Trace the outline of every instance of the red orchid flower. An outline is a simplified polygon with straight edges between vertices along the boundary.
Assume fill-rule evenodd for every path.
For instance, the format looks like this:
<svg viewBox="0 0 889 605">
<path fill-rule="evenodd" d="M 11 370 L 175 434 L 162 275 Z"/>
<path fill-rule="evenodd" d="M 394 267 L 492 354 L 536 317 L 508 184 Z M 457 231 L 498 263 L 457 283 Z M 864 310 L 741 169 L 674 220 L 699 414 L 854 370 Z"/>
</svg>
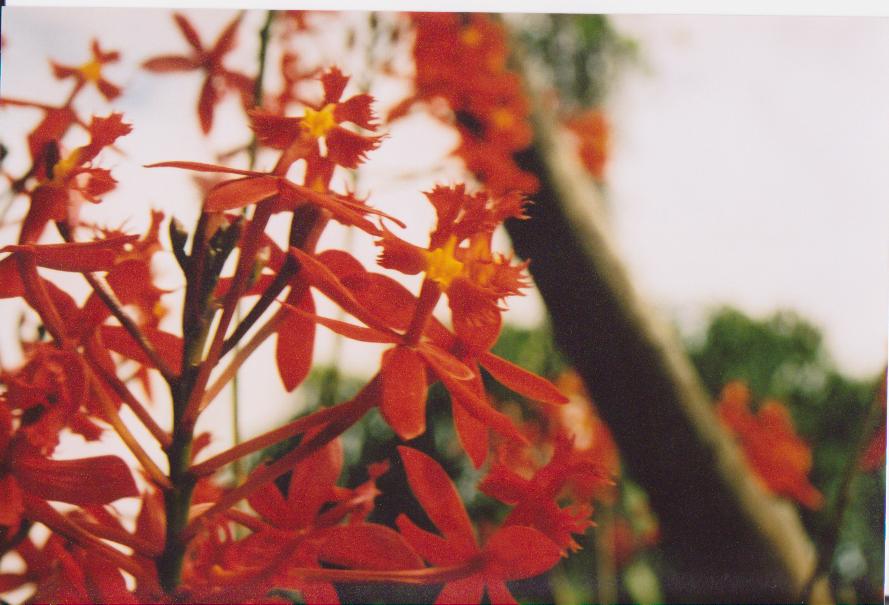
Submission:
<svg viewBox="0 0 889 605">
<path fill-rule="evenodd" d="M 252 104 L 253 94 L 253 80 L 245 75 L 229 70 L 223 66 L 224 57 L 235 47 L 237 29 L 243 17 L 242 11 L 225 27 L 211 48 L 205 48 L 195 28 L 186 17 L 179 13 L 174 13 L 173 17 L 182 34 L 192 50 L 192 55 L 163 55 L 146 60 L 141 67 L 153 72 L 160 73 L 201 70 L 205 72 L 206 76 L 198 101 L 198 114 L 202 130 L 206 135 L 212 129 L 215 108 L 225 91 L 232 90 L 240 93 L 244 107 L 248 107 Z"/>
<path fill-rule="evenodd" d="M 812 465 L 811 447 L 796 434 L 789 411 L 778 401 L 766 401 L 755 415 L 750 410 L 751 397 L 749 389 L 743 383 L 735 381 L 725 386 L 721 395 L 717 410 L 720 419 L 740 442 L 749 464 L 768 489 L 778 495 L 790 497 L 810 509 L 817 509 L 823 504 L 823 495 L 809 482 L 807 475 Z"/>
<path fill-rule="evenodd" d="M 498 303 L 508 296 L 518 294 L 525 285 L 524 264 L 512 265 L 509 258 L 491 252 L 491 236 L 495 228 L 507 218 L 525 218 L 522 209 L 525 200 L 516 194 L 493 200 L 485 193 L 467 194 L 463 185 L 449 188 L 438 187 L 425 195 L 436 210 L 437 224 L 431 234 L 428 249 L 406 243 L 387 230 L 376 243 L 382 248 L 378 262 L 381 266 L 409 274 L 425 273 L 425 284 L 436 285 L 426 289 L 433 296 L 442 291 L 447 295 L 452 314 L 455 332 L 471 351 L 485 351 L 493 345 L 500 331 L 502 313 Z"/>
<path fill-rule="evenodd" d="M 294 247 L 291 252 L 300 263 L 302 276 L 312 285 L 369 327 L 361 327 L 349 323 L 306 314 L 294 308 L 293 312 L 299 313 L 344 336 L 366 342 L 387 343 L 395 346 L 384 353 L 380 375 L 382 384 L 379 406 L 384 418 L 402 439 L 411 439 L 425 432 L 425 407 L 428 384 L 427 369 L 440 380 L 458 403 L 480 422 L 506 436 L 524 440 L 508 417 L 497 411 L 470 389 L 467 383 L 473 376 L 472 371 L 455 357 L 430 341 L 409 342 L 403 334 L 394 330 L 378 313 L 393 306 L 391 302 L 379 309 L 368 308 L 341 280 L 333 271 L 318 259 Z M 371 301 L 391 297 L 393 301 L 416 301 L 403 287 L 385 278 L 374 280 L 375 287 L 386 288 L 384 292 L 377 293 Z M 352 270 L 357 278 L 364 270 L 356 260 L 357 268 L 349 261 L 339 255 L 340 271 Z"/>
<path fill-rule="evenodd" d="M 340 101 L 349 79 L 335 66 L 320 77 L 325 96 L 319 105 L 307 107 L 301 118 L 279 116 L 263 110 L 250 110 L 251 125 L 261 143 L 270 147 L 284 150 L 279 166 L 283 165 L 288 167 L 297 160 L 306 159 L 309 164 L 308 172 L 316 176 L 306 178 L 306 182 L 312 189 L 325 190 L 334 165 L 355 169 L 365 158 L 366 153 L 378 147 L 381 137 L 360 135 L 340 125 L 350 123 L 366 130 L 374 131 L 377 127 L 371 107 L 374 98 L 367 94 L 354 95 L 344 101 Z M 327 155 L 321 156 L 319 141 L 322 137 L 326 143 Z"/>
<path fill-rule="evenodd" d="M 501 462 L 495 463 L 479 487 L 482 492 L 514 507 L 503 525 L 526 525 L 536 528 L 558 544 L 564 554 L 567 549 L 576 550 L 580 547 L 572 538 L 572 534 L 581 534 L 593 524 L 589 519 L 593 511 L 590 503 L 577 500 L 572 504 L 564 507 L 557 505 L 556 499 L 576 482 L 585 488 L 591 484 L 604 485 L 610 483 L 610 475 L 606 468 L 597 462 L 575 455 L 573 440 L 563 433 L 557 437 L 553 454 L 549 462 L 537 471 L 530 479 L 524 478 Z"/>
<path fill-rule="evenodd" d="M 91 139 L 87 145 L 77 148 L 47 169 L 45 177 L 30 193 L 31 205 L 21 228 L 19 243 L 32 243 L 38 240 L 48 222 L 52 220 L 59 221 L 76 218 L 80 205 L 85 201 L 98 203 L 102 195 L 112 190 L 117 183 L 108 170 L 92 167 L 91 162 L 103 149 L 131 131 L 131 125 L 123 123 L 121 114 L 114 113 L 105 118 L 94 117 L 88 127 Z"/>
<path fill-rule="evenodd" d="M 102 50 L 97 40 L 94 39 L 91 44 L 92 59 L 80 66 L 67 66 L 52 62 L 51 63 L 55 77 L 60 79 L 75 78 L 77 91 L 87 83 L 95 85 L 102 95 L 110 102 L 121 94 L 121 89 L 103 77 L 102 70 L 104 65 L 116 62 L 120 59 L 120 53 L 116 51 L 107 52 Z"/>
<path fill-rule="evenodd" d="M 395 520 L 399 530 L 411 546 L 427 561 L 436 566 L 463 570 L 465 577 L 446 583 L 435 603 L 481 603 L 486 589 L 491 603 L 516 603 L 504 582 L 532 577 L 543 573 L 553 567 L 560 559 L 559 547 L 539 531 L 531 527 L 517 525 L 503 526 L 492 533 L 482 548 L 478 545 L 469 517 L 453 484 L 441 466 L 430 457 L 416 450 L 400 446 L 399 451 L 411 490 L 440 534 L 434 534 L 419 527 L 403 514 Z"/>
</svg>

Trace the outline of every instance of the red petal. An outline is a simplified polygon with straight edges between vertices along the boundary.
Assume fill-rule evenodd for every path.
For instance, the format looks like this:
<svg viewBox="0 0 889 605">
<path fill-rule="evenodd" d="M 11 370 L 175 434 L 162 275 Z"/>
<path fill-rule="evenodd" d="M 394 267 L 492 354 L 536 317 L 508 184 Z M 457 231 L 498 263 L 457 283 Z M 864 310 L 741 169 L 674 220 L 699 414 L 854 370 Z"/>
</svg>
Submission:
<svg viewBox="0 0 889 605">
<path fill-rule="evenodd" d="M 431 364 L 435 364 L 437 371 L 442 371 L 447 373 L 451 378 L 461 381 L 467 381 L 473 379 L 477 374 L 477 369 L 474 371 L 454 356 L 436 346 L 426 343 L 419 344 L 418 352 Z"/>
<path fill-rule="evenodd" d="M 532 400 L 554 404 L 566 404 L 568 400 L 552 383 L 512 363 L 489 352 L 485 352 L 479 358 L 479 363 L 499 382 L 516 392 Z"/>
<path fill-rule="evenodd" d="M 531 482 L 502 464 L 498 463 L 493 465 L 485 478 L 478 486 L 480 491 L 507 504 L 513 505 L 530 496 Z"/>
<path fill-rule="evenodd" d="M 216 42 L 213 48 L 209 55 L 218 61 L 233 48 L 236 38 L 237 29 L 243 16 L 243 12 L 238 12 L 234 19 L 230 22 L 222 32 Z"/>
<path fill-rule="evenodd" d="M 410 275 L 418 274 L 426 270 L 427 262 L 423 248 L 405 242 L 384 228 L 382 237 L 375 242 L 381 249 L 378 259 L 378 263 L 381 267 L 395 270 Z"/>
<path fill-rule="evenodd" d="M 518 603 L 509 591 L 505 583 L 501 581 L 489 581 L 486 586 L 489 600 L 492 604 L 505 605 L 518 605 Z"/>
<path fill-rule="evenodd" d="M 331 68 L 320 77 L 324 91 L 324 97 L 323 104 L 325 105 L 338 102 L 349 80 L 336 66 Z"/>
<path fill-rule="evenodd" d="M 122 498 L 139 495 L 129 469 L 122 459 L 115 456 L 104 456 L 61 461 L 44 458 L 36 454 L 14 455 L 11 465 L 13 474 L 26 492 L 43 499 L 66 502 L 79 505 L 91 505 L 106 504 Z"/>
<path fill-rule="evenodd" d="M 500 309 L 497 304 L 495 297 L 473 285 L 466 279 L 459 278 L 453 280 L 447 290 L 448 302 L 451 310 L 454 329 L 461 341 L 474 351 L 487 351 L 496 341 L 499 335 L 502 321 Z"/>
<path fill-rule="evenodd" d="M 382 332 L 376 329 L 359 326 L 342 321 L 320 316 L 316 314 L 301 312 L 295 309 L 290 309 L 293 313 L 311 322 L 317 323 L 342 336 L 361 342 L 395 344 L 400 343 L 402 339 L 388 333 Z"/>
<path fill-rule="evenodd" d="M 360 94 L 352 97 L 344 102 L 337 104 L 334 110 L 334 118 L 337 123 L 350 122 L 368 130 L 374 130 L 378 124 L 374 124 L 375 118 L 371 106 L 373 102 L 373 96 L 366 94 Z"/>
<path fill-rule="evenodd" d="M 475 468 L 480 468 L 486 459 L 488 452 L 488 427 L 483 423 L 475 418 L 461 405 L 452 405 L 452 414 L 457 435 L 463 448 L 469 456 Z"/>
<path fill-rule="evenodd" d="M 530 527 L 513 525 L 501 528 L 491 536 L 484 548 L 485 555 L 493 557 L 486 571 L 490 574 L 505 580 L 521 579 L 540 575 L 554 566 L 561 558 L 560 549 L 555 543 L 539 531 Z"/>
<path fill-rule="evenodd" d="M 51 61 L 51 65 L 54 75 L 58 79 L 63 79 L 74 76 L 79 76 L 80 74 L 79 70 L 73 67 L 65 66 L 56 63 Z"/>
<path fill-rule="evenodd" d="M 380 146 L 381 137 L 363 136 L 340 127 L 335 127 L 328 132 L 326 139 L 328 149 L 327 158 L 334 163 L 345 168 L 356 168 L 366 158 L 366 154 Z"/>
<path fill-rule="evenodd" d="M 208 76 L 203 84 L 198 101 L 197 109 L 202 132 L 206 135 L 211 130 L 213 122 L 213 114 L 215 106 L 219 99 L 214 83 L 213 78 Z"/>
<path fill-rule="evenodd" d="M 22 494 L 21 489 L 13 476 L 8 474 L 4 477 L 0 477 L 0 527 L 7 528 L 16 528 L 21 520 L 21 516 L 24 510 Z"/>
<path fill-rule="evenodd" d="M 446 541 L 442 537 L 424 530 L 415 525 L 406 515 L 400 514 L 396 520 L 396 526 L 409 544 L 423 559 L 436 566 L 446 566 L 457 565 L 464 562 L 465 554 L 455 549 Z"/>
<path fill-rule="evenodd" d="M 515 439 L 523 443 L 528 443 L 527 438 L 521 434 L 509 418 L 496 410 L 469 389 L 464 382 L 457 380 L 444 368 L 439 365 L 437 360 L 432 357 L 426 357 L 427 362 L 442 382 L 457 404 L 461 405 L 475 418 L 504 436 Z"/>
<path fill-rule="evenodd" d="M 483 579 L 477 576 L 470 576 L 468 578 L 447 583 L 439 594 L 435 601 L 435 605 L 463 605 L 478 604 L 482 602 L 485 584 Z M 493 600 L 492 603 L 500 604 Z"/>
<path fill-rule="evenodd" d="M 127 330 L 121 326 L 102 325 L 100 329 L 103 345 L 113 351 L 146 366 L 155 367 L 149 359 Z M 144 325 L 140 330 L 145 338 L 153 345 L 155 349 L 171 368 L 176 369 L 181 368 L 182 358 L 182 340 L 179 336 Z"/>
<path fill-rule="evenodd" d="M 193 59 L 179 55 L 163 55 L 147 60 L 142 64 L 142 68 L 157 73 L 163 73 L 179 71 L 189 71 L 199 68 Z"/>
<path fill-rule="evenodd" d="M 325 538 L 319 549 L 319 559 L 332 564 L 354 569 L 373 570 L 396 570 L 419 569 L 424 567 L 423 562 L 399 533 L 383 525 L 362 523 L 354 525 L 334 527 L 324 533 Z"/>
<path fill-rule="evenodd" d="M 10 245 L 0 249 L 3 252 L 12 252 L 27 249 L 34 253 L 35 259 L 38 266 L 63 271 L 80 272 L 107 271 L 112 268 L 117 256 L 125 244 L 136 240 L 139 236 L 122 236 L 90 242 L 82 242 L 58 244 L 34 245 Z"/>
<path fill-rule="evenodd" d="M 386 325 L 382 322 L 361 303 L 355 297 L 351 291 L 346 288 L 333 272 L 315 258 L 299 249 L 294 247 L 289 250 L 301 264 L 301 272 L 312 286 L 316 287 L 326 296 L 335 302 L 346 311 L 367 325 L 383 332 L 391 332 Z"/>
<path fill-rule="evenodd" d="M 251 176 L 222 183 L 214 187 L 207 196 L 204 206 L 204 211 L 215 212 L 236 209 L 265 200 L 277 194 L 279 190 L 279 183 L 277 179 L 271 176 L 261 177 L 255 177 Z"/>
<path fill-rule="evenodd" d="M 14 255 L 9 255 L 0 262 L 0 299 L 5 298 L 14 298 L 24 296 L 25 292 L 24 285 L 22 281 Z"/>
<path fill-rule="evenodd" d="M 382 399 L 380 410 L 385 420 L 401 439 L 406 440 L 412 439 L 424 433 L 426 426 L 426 403 L 427 387 L 425 365 L 419 355 L 408 347 L 398 346 L 385 352 L 383 356 L 381 373 L 382 379 Z"/>
<path fill-rule="evenodd" d="M 314 322 L 294 312 L 288 312 L 286 320 L 279 326 L 275 352 L 278 371 L 285 388 L 288 392 L 293 391 L 307 376 L 311 368 L 313 355 L 315 335 L 315 326 Z M 314 302 L 310 292 L 306 290 L 304 296 L 296 303 L 296 307 L 308 313 L 314 314 L 315 308 Z"/>
<path fill-rule="evenodd" d="M 300 135 L 300 118 L 285 117 L 272 114 L 264 110 L 250 110 L 248 113 L 251 127 L 262 144 L 279 149 L 284 149 L 290 146 Z"/>
<path fill-rule="evenodd" d="M 197 32 L 186 17 L 180 13 L 174 13 L 173 17 L 176 23 L 186 40 L 192 48 L 200 53 L 204 52 L 199 36 Z"/>
<path fill-rule="evenodd" d="M 336 482 L 342 470 L 344 460 L 341 442 L 336 439 L 308 457 L 296 466 L 291 474 L 287 501 L 291 509 L 290 521 L 294 524 L 287 529 L 302 529 L 310 527 L 322 506 L 331 499 Z"/>
<path fill-rule="evenodd" d="M 258 488 L 249 495 L 247 499 L 252 508 L 268 522 L 275 527 L 280 528 L 290 527 L 290 518 L 292 514 L 283 495 L 274 482 L 269 482 Z"/>
<path fill-rule="evenodd" d="M 99 90 L 106 100 L 111 101 L 121 95 L 121 88 L 115 85 L 107 80 L 103 78 L 96 83 Z"/>
<path fill-rule="evenodd" d="M 461 553 L 465 558 L 479 552 L 469 518 L 458 494 L 448 475 L 438 463 L 429 456 L 411 448 L 399 446 L 398 451 L 403 462 L 409 485 L 413 493 L 430 519 L 455 551 Z"/>
<path fill-rule="evenodd" d="M 366 305 L 374 310 L 375 315 L 395 329 L 406 329 L 411 321 L 418 300 L 401 284 L 389 277 L 374 273 L 367 273 L 363 275 L 351 275 L 343 278 L 343 284 L 352 291 L 357 299 L 363 301 Z"/>
</svg>

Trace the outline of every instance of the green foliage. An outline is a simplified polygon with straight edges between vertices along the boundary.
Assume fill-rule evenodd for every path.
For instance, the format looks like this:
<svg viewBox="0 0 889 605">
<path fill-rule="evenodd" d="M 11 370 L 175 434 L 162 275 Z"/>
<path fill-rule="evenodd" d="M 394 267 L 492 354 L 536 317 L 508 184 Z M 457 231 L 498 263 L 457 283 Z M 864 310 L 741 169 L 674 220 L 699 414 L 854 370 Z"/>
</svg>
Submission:
<svg viewBox="0 0 889 605">
<path fill-rule="evenodd" d="M 607 88 L 619 65 L 636 55 L 636 45 L 634 41 L 617 33 L 606 15 L 575 15 L 551 14 L 529 16 L 529 23 L 524 32 L 524 42 L 530 53 L 545 63 L 561 101 L 568 110 L 597 106 L 603 102 Z"/>
</svg>

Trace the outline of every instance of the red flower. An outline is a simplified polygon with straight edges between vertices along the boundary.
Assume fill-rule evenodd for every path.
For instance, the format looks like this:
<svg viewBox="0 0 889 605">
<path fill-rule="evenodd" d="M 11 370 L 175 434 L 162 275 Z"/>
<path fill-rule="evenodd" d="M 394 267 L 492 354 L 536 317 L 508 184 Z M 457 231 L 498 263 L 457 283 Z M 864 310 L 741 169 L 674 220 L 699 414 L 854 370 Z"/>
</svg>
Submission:
<svg viewBox="0 0 889 605">
<path fill-rule="evenodd" d="M 91 139 L 87 145 L 77 148 L 68 155 L 47 168 L 45 177 L 30 194 L 31 204 L 22 226 L 19 238 L 19 243 L 32 243 L 38 240 L 48 222 L 70 220 L 75 224 L 79 208 L 84 200 L 98 204 L 102 195 L 112 190 L 117 183 L 108 170 L 92 167 L 91 163 L 100 151 L 131 131 L 131 126 L 122 122 L 122 114 L 114 113 L 105 118 L 93 117 L 88 129 Z"/>
<path fill-rule="evenodd" d="M 746 386 L 740 382 L 731 382 L 724 387 L 717 408 L 720 419 L 739 441 L 750 465 L 769 490 L 779 495 L 790 497 L 808 508 L 817 509 L 822 505 L 823 496 L 808 480 L 807 475 L 812 465 L 811 447 L 796 434 L 789 412 L 783 405 L 776 401 L 766 401 L 755 415 L 750 412 L 751 395 Z"/>
<path fill-rule="evenodd" d="M 94 39 L 91 44 L 92 59 L 80 66 L 67 66 L 51 62 L 54 74 L 58 79 L 74 78 L 76 82 L 76 90 L 88 83 L 93 84 L 108 101 L 112 100 L 120 95 L 121 89 L 103 77 L 102 70 L 104 65 L 119 61 L 120 53 L 116 51 L 105 52 L 101 50 L 98 41 Z"/>
<path fill-rule="evenodd" d="M 539 575 L 554 566 L 560 559 L 559 547 L 539 531 L 531 527 L 515 525 L 501 527 L 489 537 L 482 548 L 478 545 L 469 517 L 452 482 L 438 463 L 421 452 L 403 446 L 398 448 L 411 490 L 440 534 L 436 535 L 420 528 L 404 515 L 398 516 L 396 523 L 400 531 L 410 545 L 427 561 L 436 566 L 452 568 L 461 578 L 446 583 L 436 599 L 436 603 L 481 603 L 486 588 L 491 603 L 516 603 L 504 582 Z"/>
<path fill-rule="evenodd" d="M 564 553 L 566 549 L 577 550 L 580 546 L 572 539 L 572 534 L 581 534 L 593 524 L 589 519 L 593 507 L 586 501 L 592 494 L 584 493 L 579 497 L 575 494 L 575 503 L 561 508 L 556 501 L 557 497 L 577 484 L 583 492 L 588 492 L 587 487 L 592 484 L 603 485 L 610 483 L 609 472 L 598 462 L 576 455 L 572 439 L 561 433 L 555 441 L 555 449 L 549 463 L 536 471 L 530 479 L 524 478 L 501 462 L 494 464 L 479 489 L 484 493 L 514 507 L 505 521 L 505 525 L 526 525 L 536 528 L 560 546 Z"/>
<path fill-rule="evenodd" d="M 378 147 L 381 137 L 361 135 L 345 128 L 341 124 L 350 123 L 364 129 L 373 131 L 377 127 L 371 107 L 374 98 L 367 94 L 354 95 L 344 101 L 340 100 L 349 79 L 335 66 L 320 76 L 325 95 L 320 105 L 307 107 L 302 117 L 284 117 L 261 110 L 250 111 L 251 125 L 261 143 L 284 151 L 277 170 L 282 174 L 295 160 L 306 159 L 308 164 L 305 184 L 318 191 L 326 190 L 334 165 L 350 168 L 355 168 L 364 160 L 366 153 Z M 321 155 L 319 141 L 323 138 L 327 148 L 326 156 Z"/>
<path fill-rule="evenodd" d="M 202 130 L 206 135 L 212 128 L 214 111 L 222 96 L 227 90 L 234 90 L 240 94 L 245 108 L 253 104 L 253 80 L 245 75 L 231 71 L 223 66 L 223 58 L 234 48 L 237 30 L 244 13 L 239 13 L 224 29 L 210 49 L 205 48 L 193 26 L 186 17 L 179 13 L 174 13 L 173 18 L 192 50 L 191 55 L 165 55 L 146 60 L 143 64 L 143 68 L 158 73 L 203 70 L 206 75 L 198 101 L 198 114 Z"/>
</svg>

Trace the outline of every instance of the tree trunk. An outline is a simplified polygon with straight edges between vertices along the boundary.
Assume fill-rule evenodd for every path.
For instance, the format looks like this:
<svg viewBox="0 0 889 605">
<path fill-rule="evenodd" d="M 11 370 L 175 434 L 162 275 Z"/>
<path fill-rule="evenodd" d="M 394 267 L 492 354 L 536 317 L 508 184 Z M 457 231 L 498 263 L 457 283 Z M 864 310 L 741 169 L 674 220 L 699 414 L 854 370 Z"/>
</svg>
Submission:
<svg viewBox="0 0 889 605">
<path fill-rule="evenodd" d="M 673 602 L 798 602 L 799 593 L 815 566 L 815 552 L 792 505 L 767 494 L 745 465 L 741 452 L 718 422 L 709 399 L 675 332 L 658 318 L 638 295 L 610 240 L 599 193 L 558 131 L 553 116 L 541 107 L 542 87 L 533 83 L 532 65 L 522 67 L 533 108 L 534 145 L 517 156 L 519 165 L 537 175 L 542 183 L 529 209 L 530 219 L 506 224 L 517 254 L 531 259 L 530 270 L 548 308 L 558 343 L 581 375 L 602 416 L 612 430 L 627 470 L 647 491 L 661 524 L 662 546 L 668 556 L 668 567 L 661 579 L 665 596 Z M 817 591 L 819 601 L 830 600 L 824 584 Z"/>
</svg>

